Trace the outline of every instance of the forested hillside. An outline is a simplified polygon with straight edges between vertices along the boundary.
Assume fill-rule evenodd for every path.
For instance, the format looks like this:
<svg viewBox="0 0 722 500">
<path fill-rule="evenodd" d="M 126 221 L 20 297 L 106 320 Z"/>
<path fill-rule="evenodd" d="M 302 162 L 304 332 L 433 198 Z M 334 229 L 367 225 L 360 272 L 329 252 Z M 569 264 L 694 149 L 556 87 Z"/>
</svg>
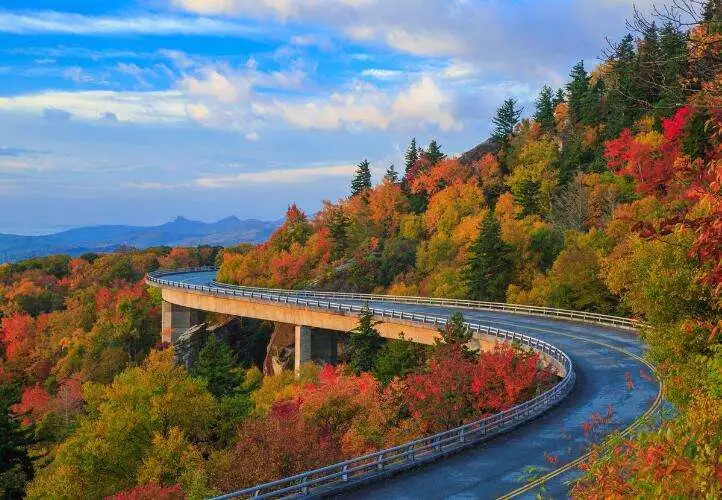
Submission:
<svg viewBox="0 0 722 500">
<path fill-rule="evenodd" d="M 347 198 L 330 203 L 311 218 L 292 205 L 283 226 L 263 245 L 224 252 L 220 279 L 235 283 L 494 300 L 625 315 L 639 318 L 650 326 L 640 332 L 651 347 L 647 356 L 658 365 L 667 397 L 682 415 L 656 432 L 635 441 L 619 441 L 614 454 L 587 465 L 590 477 L 575 488 L 577 496 L 719 496 L 722 477 L 722 210 L 722 86 L 720 5 L 714 0 L 700 6 L 698 25 L 676 22 L 696 12 L 679 8 L 698 4 L 680 2 L 650 21 L 639 16 L 629 23 L 632 33 L 609 47 L 606 61 L 590 71 L 580 62 L 571 69 L 568 83 L 561 89 L 542 88 L 531 116 L 525 118 L 513 98 L 503 103 L 493 121 L 496 128 L 486 154 L 447 157 L 435 141 L 422 148 L 411 141 L 402 173 L 391 166 L 380 184 L 372 185 L 368 161 L 361 162 Z"/>
<path fill-rule="evenodd" d="M 680 22 L 690 14 L 673 8 L 653 20 L 633 19 L 629 36 L 609 46 L 607 59 L 594 69 L 575 64 L 563 89 L 542 88 L 534 109 L 523 110 L 513 98 L 502 103 L 494 120 L 494 137 L 463 156 L 448 157 L 436 141 L 422 146 L 411 140 L 403 167 L 390 166 L 382 181 L 373 186 L 370 163 L 361 161 L 347 198 L 328 203 L 310 218 L 292 203 L 282 226 L 263 244 L 227 248 L 159 248 L 106 255 L 56 256 L 0 266 L 0 495 L 9 498 L 198 498 L 295 473 L 454 426 L 509 407 L 542 391 L 555 380 L 536 355 L 511 345 L 480 353 L 467 349 L 470 334 L 459 314 L 451 319 L 438 344 L 427 348 L 402 340 L 386 342 L 378 336 L 371 314 L 363 314 L 349 338 L 348 355 L 340 367 L 305 367 L 298 379 L 291 372 L 268 377 L 211 336 L 190 368 L 174 364 L 172 347 L 160 344 L 159 295 L 143 283 L 143 274 L 154 269 L 221 264 L 219 279 L 242 284 L 465 298 L 523 303 L 632 316 L 649 325 L 638 332 L 649 346 L 648 358 L 657 365 L 672 411 L 639 437 L 611 436 L 611 446 L 595 449 L 571 495 L 580 498 L 718 498 L 722 493 L 722 65 L 722 6 L 715 0 L 704 4 L 695 23 Z"/>
</svg>

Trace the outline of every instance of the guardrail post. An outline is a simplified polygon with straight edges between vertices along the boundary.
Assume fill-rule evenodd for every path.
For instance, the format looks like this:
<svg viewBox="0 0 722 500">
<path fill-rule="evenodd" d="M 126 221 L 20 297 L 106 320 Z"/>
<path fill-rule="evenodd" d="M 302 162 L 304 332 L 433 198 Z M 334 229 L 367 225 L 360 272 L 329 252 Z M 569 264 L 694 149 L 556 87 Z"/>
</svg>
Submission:
<svg viewBox="0 0 722 500">
<path fill-rule="evenodd" d="M 459 441 L 460 443 L 464 443 L 466 439 L 465 438 L 465 429 L 462 427 L 459 431 Z"/>
<path fill-rule="evenodd" d="M 308 479 L 308 476 L 303 476 L 301 484 L 302 484 L 302 486 L 301 491 L 303 495 L 308 495 L 309 491 L 309 489 L 306 483 L 307 483 Z"/>
<path fill-rule="evenodd" d="M 348 472 L 347 474 L 348 469 L 348 465 L 347 464 L 343 466 L 342 471 L 343 472 L 342 479 L 345 482 L 349 481 L 348 480 Z"/>
<path fill-rule="evenodd" d="M 383 459 L 383 453 L 381 453 L 377 456 L 376 460 L 377 464 L 377 469 L 379 470 L 383 470 L 384 466 Z"/>
</svg>

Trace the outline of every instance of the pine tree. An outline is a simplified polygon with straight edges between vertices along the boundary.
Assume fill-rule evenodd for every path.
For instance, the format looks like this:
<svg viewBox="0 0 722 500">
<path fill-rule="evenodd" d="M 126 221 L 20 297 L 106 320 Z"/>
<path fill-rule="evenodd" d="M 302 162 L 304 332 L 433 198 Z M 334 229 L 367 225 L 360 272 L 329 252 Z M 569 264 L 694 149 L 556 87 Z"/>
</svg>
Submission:
<svg viewBox="0 0 722 500">
<path fill-rule="evenodd" d="M 542 130 L 549 132 L 553 132 L 555 128 L 554 108 L 553 99 L 553 91 L 549 86 L 544 85 L 536 101 L 536 110 L 533 117 L 536 122 L 541 126 Z"/>
<path fill-rule="evenodd" d="M 429 145 L 424 155 L 429 161 L 431 165 L 435 165 L 446 157 L 446 156 L 442 151 L 436 140 L 432 140 Z"/>
<path fill-rule="evenodd" d="M 349 336 L 346 345 L 346 350 L 347 362 L 349 366 L 357 375 L 363 372 L 371 372 L 374 368 L 379 352 L 383 346 L 384 342 L 375 326 L 380 322 L 374 321 L 372 312 L 365 306 L 359 317 L 357 328 L 349 332 Z"/>
<path fill-rule="evenodd" d="M 515 201 L 522 207 L 522 211 L 519 215 L 520 219 L 530 215 L 540 214 L 539 198 L 540 196 L 540 183 L 527 179 L 522 181 L 514 192 Z"/>
<path fill-rule="evenodd" d="M 19 421 L 12 413 L 11 406 L 19 401 L 17 388 L 4 384 L 0 386 L 0 498 L 24 498 L 24 484 L 33 478 L 33 465 L 27 451 L 29 446 L 34 443 L 31 437 L 34 430 L 30 427 L 23 427 Z"/>
<path fill-rule="evenodd" d="M 351 184 L 351 196 L 355 196 L 362 193 L 371 188 L 371 179 L 370 164 L 365 158 L 361 163 L 358 164 L 355 176 Z"/>
<path fill-rule="evenodd" d="M 384 180 L 390 182 L 394 183 L 398 182 L 398 174 L 393 163 L 391 163 L 384 176 Z"/>
<path fill-rule="evenodd" d="M 566 97 L 564 91 L 565 90 L 561 88 L 559 89 L 558 89 L 556 93 L 553 101 L 553 105 L 554 109 L 560 104 L 566 102 Z"/>
<path fill-rule="evenodd" d="M 521 116 L 523 109 L 517 107 L 517 101 L 513 97 L 504 101 L 503 105 L 497 111 L 496 116 L 491 120 L 495 127 L 491 137 L 504 145 L 508 144 L 509 138 L 513 131 Z"/>
<path fill-rule="evenodd" d="M 209 391 L 218 398 L 231 395 L 240 384 L 243 377 L 241 372 L 237 370 L 233 352 L 229 346 L 222 342 L 216 339 L 215 335 L 210 335 L 204 346 L 200 351 L 197 359 L 194 363 L 191 369 L 191 374 L 196 377 L 202 378 L 207 381 Z"/>
<path fill-rule="evenodd" d="M 501 226 L 492 211 L 484 219 L 481 224 L 479 237 L 470 248 L 471 256 L 463 272 L 463 278 L 468 290 L 469 298 L 474 300 L 503 301 L 506 295 L 506 290 L 512 278 L 512 262 L 509 255 L 512 250 L 501 238 Z"/>
<path fill-rule="evenodd" d="M 571 118 L 574 123 L 581 121 L 586 96 L 589 90 L 589 77 L 583 63 L 585 62 L 581 61 L 572 68 L 570 75 L 572 81 L 567 85 L 569 108 Z"/>
<path fill-rule="evenodd" d="M 440 337 L 436 340 L 435 347 L 435 354 L 443 356 L 449 349 L 453 350 L 460 349 L 464 356 L 472 360 L 476 359 L 478 351 L 471 349 L 468 345 L 473 338 L 473 333 L 469 327 L 465 322 L 462 312 L 455 312 L 450 317 L 443 328 L 439 329 Z"/>
<path fill-rule="evenodd" d="M 419 156 L 415 138 L 412 138 L 411 142 L 405 153 L 405 178 L 408 178 L 410 173 L 413 171 L 414 166 L 418 160 Z"/>
<path fill-rule="evenodd" d="M 330 208 L 327 224 L 330 232 L 330 237 L 333 242 L 332 259 L 335 260 L 343 256 L 348 246 L 348 227 L 350 226 L 350 222 L 344 211 L 342 206 Z"/>
</svg>

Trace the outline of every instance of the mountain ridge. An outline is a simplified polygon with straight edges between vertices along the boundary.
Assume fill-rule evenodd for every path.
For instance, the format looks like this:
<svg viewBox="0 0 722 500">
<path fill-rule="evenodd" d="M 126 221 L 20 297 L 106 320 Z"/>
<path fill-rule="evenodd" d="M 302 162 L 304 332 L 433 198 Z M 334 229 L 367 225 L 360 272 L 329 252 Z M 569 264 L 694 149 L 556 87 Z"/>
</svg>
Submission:
<svg viewBox="0 0 722 500">
<path fill-rule="evenodd" d="M 241 219 L 233 215 L 210 223 L 198 221 L 179 216 L 168 222 L 156 226 L 108 225 L 87 226 L 65 230 L 54 234 L 30 236 L 0 233 L 0 263 L 60 253 L 79 255 L 86 252 L 111 252 L 123 247 L 133 247 L 141 249 L 156 246 L 186 246 L 209 245 L 230 246 L 242 243 L 259 243 L 265 241 L 281 221 L 264 221 L 256 219 Z"/>
</svg>

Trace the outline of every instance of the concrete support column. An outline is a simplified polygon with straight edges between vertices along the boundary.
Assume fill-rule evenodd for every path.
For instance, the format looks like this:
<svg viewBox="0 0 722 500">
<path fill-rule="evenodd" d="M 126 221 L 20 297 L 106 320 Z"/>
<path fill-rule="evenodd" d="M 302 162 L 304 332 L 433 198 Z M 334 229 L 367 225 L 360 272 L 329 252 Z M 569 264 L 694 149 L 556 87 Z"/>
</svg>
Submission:
<svg viewBox="0 0 722 500">
<path fill-rule="evenodd" d="M 295 325 L 295 338 L 294 347 L 295 351 L 294 362 L 294 366 L 296 373 L 299 373 L 302 364 L 312 360 L 312 344 L 313 332 L 312 328 L 299 325 Z"/>
<path fill-rule="evenodd" d="M 163 300 L 162 307 L 162 328 L 161 333 L 163 342 L 174 343 L 178 336 L 190 328 L 199 324 L 198 312 L 197 310 L 176 305 Z"/>
</svg>

